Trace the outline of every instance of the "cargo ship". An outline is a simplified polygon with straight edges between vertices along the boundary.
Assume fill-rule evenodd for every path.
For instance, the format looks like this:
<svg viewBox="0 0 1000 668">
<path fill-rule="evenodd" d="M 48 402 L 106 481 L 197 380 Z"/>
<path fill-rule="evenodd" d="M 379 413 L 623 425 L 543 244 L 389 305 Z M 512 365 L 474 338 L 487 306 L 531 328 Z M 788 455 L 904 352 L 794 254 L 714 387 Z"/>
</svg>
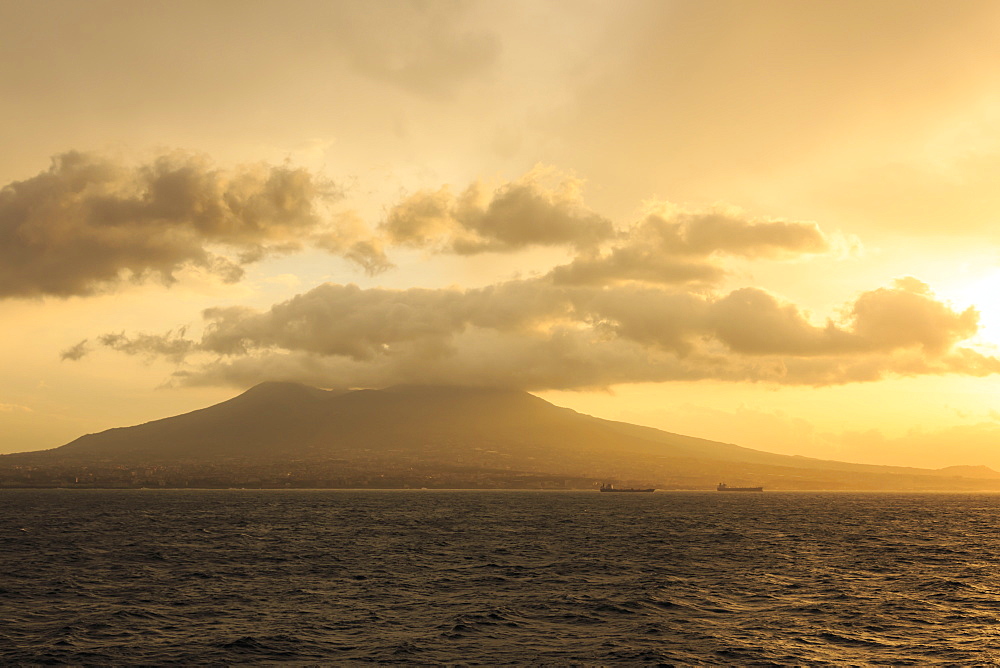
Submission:
<svg viewBox="0 0 1000 668">
<path fill-rule="evenodd" d="M 720 483 L 717 487 L 717 491 L 724 492 L 762 492 L 764 487 L 730 487 L 724 483 Z"/>
<path fill-rule="evenodd" d="M 601 485 L 599 492 L 611 492 L 634 493 L 650 493 L 655 491 L 655 488 L 616 488 L 612 483 L 606 483 Z"/>
</svg>

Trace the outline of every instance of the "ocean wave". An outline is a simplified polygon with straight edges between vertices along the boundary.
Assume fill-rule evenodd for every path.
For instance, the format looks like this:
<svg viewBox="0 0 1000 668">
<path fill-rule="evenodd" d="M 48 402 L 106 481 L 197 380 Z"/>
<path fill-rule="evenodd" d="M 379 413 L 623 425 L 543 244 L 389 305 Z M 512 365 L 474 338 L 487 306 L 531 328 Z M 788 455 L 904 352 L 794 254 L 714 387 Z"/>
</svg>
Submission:
<svg viewBox="0 0 1000 668">
<path fill-rule="evenodd" d="M 4 490 L 0 528 L 0 594 L 7 624 L 0 640 L 0 664 L 451 663 L 627 665 L 669 663 L 709 665 L 991 664 L 1000 658 L 1000 642 L 988 631 L 1000 622 L 999 584 L 992 531 L 1000 496 L 796 494 L 721 499 L 709 494 L 656 494 L 622 505 L 589 493 L 190 492 L 147 494 L 113 491 L 80 494 L 40 490 Z"/>
</svg>

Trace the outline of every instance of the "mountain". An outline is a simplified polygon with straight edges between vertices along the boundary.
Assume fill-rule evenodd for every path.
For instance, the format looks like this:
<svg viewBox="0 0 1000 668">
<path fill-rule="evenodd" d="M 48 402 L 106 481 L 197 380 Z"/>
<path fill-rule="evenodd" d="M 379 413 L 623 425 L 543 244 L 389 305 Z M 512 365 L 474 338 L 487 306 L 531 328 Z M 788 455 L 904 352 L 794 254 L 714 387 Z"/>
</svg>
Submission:
<svg viewBox="0 0 1000 668">
<path fill-rule="evenodd" d="M 939 470 L 854 464 L 776 454 L 583 415 L 551 404 L 528 393 L 509 390 L 431 386 L 398 386 L 380 390 L 334 392 L 292 383 L 269 382 L 257 386 L 232 399 L 204 409 L 135 426 L 86 435 L 52 450 L 0 456 L 0 482 L 66 479 L 78 484 L 115 480 L 117 484 L 203 485 L 256 484 L 268 486 L 591 487 L 604 480 L 680 489 L 707 489 L 718 483 L 763 485 L 770 489 L 965 489 L 1000 488 L 1000 474 L 985 467 L 951 467 Z"/>
</svg>

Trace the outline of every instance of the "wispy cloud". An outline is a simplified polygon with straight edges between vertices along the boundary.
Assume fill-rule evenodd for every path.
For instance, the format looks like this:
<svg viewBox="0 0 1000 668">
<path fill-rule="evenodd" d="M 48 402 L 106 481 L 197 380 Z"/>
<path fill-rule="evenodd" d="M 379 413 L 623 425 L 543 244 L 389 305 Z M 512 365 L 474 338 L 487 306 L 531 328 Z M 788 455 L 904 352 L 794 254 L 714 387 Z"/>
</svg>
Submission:
<svg viewBox="0 0 1000 668">
<path fill-rule="evenodd" d="M 832 246 L 815 223 L 755 219 L 739 209 L 718 207 L 704 210 L 686 210 L 664 203 L 624 234 L 607 250 L 581 254 L 570 263 L 553 269 L 553 278 L 561 284 L 605 284 L 628 280 L 635 280 L 657 283 L 716 282 L 727 273 L 720 259 L 726 257 L 763 258 L 788 258 L 828 252 Z"/>
</svg>

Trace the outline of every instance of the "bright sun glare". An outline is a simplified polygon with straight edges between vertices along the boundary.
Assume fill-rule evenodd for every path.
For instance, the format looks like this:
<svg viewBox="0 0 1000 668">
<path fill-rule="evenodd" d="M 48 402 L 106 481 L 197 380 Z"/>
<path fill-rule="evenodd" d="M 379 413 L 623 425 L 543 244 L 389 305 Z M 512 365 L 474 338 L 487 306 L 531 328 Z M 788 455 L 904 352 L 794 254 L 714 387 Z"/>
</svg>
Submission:
<svg viewBox="0 0 1000 668">
<path fill-rule="evenodd" d="M 972 306 L 979 312 L 979 331 L 973 341 L 992 346 L 1000 346 L 1000 269 L 946 289 L 935 290 L 940 296 L 951 301 L 957 311 Z"/>
</svg>

